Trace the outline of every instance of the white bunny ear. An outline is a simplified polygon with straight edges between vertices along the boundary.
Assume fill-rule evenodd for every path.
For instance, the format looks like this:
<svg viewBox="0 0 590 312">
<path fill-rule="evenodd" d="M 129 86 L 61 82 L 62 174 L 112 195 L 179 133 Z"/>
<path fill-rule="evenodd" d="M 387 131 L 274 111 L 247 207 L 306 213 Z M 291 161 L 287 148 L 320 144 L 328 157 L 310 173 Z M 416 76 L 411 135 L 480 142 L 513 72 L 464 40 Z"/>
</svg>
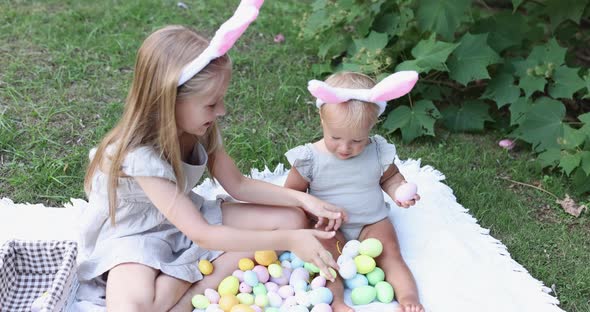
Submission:
<svg viewBox="0 0 590 312">
<path fill-rule="evenodd" d="M 318 108 L 325 103 L 340 103 L 349 100 L 346 96 L 342 96 L 338 90 L 321 81 L 317 80 L 312 80 L 308 82 L 308 89 L 311 94 L 319 100 L 316 104 Z"/>
<path fill-rule="evenodd" d="M 418 73 L 415 71 L 400 71 L 388 76 L 371 89 L 370 94 L 370 100 L 374 102 L 383 101 L 387 101 L 398 98 L 410 92 L 418 80 Z"/>
<path fill-rule="evenodd" d="M 183 68 L 177 85 L 180 86 L 194 76 L 209 64 L 212 60 L 221 56 L 227 52 L 234 44 L 237 40 L 246 30 L 252 21 L 256 19 L 258 15 L 258 11 L 264 0 L 242 0 L 238 7 L 231 18 L 221 25 L 210 42 L 209 46 L 198 56 Z"/>
</svg>

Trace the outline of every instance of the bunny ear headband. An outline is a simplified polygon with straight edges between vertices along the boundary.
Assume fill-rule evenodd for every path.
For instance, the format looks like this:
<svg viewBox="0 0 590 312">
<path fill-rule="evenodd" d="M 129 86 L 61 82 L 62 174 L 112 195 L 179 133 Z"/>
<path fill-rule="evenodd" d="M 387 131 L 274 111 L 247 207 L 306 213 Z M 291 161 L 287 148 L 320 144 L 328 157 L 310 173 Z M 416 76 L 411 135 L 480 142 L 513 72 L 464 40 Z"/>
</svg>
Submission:
<svg viewBox="0 0 590 312">
<path fill-rule="evenodd" d="M 319 109 L 323 104 L 330 103 L 340 103 L 348 101 L 352 99 L 375 103 L 380 107 L 379 116 L 385 111 L 387 101 L 398 98 L 410 92 L 418 80 L 418 73 L 415 71 L 401 71 L 390 75 L 377 84 L 371 89 L 355 89 L 332 87 L 324 82 L 317 80 L 312 80 L 308 82 L 308 90 L 316 99 L 316 105 Z"/>
<path fill-rule="evenodd" d="M 182 73 L 179 79 L 178 86 L 182 85 L 208 65 L 211 61 L 225 54 L 230 49 L 251 23 L 257 18 L 259 9 L 265 0 L 242 0 L 231 18 L 221 25 L 210 42 L 208 47 L 197 57 L 182 69 Z"/>
</svg>

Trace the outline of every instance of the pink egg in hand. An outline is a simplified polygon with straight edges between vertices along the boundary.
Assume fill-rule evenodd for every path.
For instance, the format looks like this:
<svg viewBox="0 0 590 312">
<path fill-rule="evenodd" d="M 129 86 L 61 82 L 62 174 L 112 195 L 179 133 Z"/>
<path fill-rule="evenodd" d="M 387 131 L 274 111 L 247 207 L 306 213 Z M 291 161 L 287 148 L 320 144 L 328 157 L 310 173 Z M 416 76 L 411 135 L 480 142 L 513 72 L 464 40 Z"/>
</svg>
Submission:
<svg viewBox="0 0 590 312">
<path fill-rule="evenodd" d="M 412 199 L 417 192 L 417 186 L 416 184 L 411 182 L 407 182 L 399 186 L 396 190 L 394 195 L 396 200 L 401 201 L 399 202 L 404 202 Z"/>
</svg>

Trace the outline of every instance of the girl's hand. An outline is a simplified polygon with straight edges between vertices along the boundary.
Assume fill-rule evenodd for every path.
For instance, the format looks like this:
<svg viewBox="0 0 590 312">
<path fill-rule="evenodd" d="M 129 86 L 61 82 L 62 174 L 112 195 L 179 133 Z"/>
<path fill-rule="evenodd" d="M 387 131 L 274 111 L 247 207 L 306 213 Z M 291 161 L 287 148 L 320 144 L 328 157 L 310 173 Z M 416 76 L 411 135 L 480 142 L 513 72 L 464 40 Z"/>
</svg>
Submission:
<svg viewBox="0 0 590 312">
<path fill-rule="evenodd" d="M 289 250 L 295 254 L 304 261 L 312 263 L 322 271 L 328 280 L 334 282 L 336 276 L 333 277 L 329 269 L 331 267 L 338 271 L 339 269 L 338 265 L 329 251 L 325 249 L 319 239 L 329 239 L 334 237 L 336 231 L 325 232 L 325 231 L 306 229 L 294 230 L 292 236 Z"/>
<path fill-rule="evenodd" d="M 416 204 L 417 201 L 420 200 L 420 196 L 417 194 L 415 194 L 413 198 L 409 200 L 403 202 L 397 201 L 399 200 L 394 199 L 395 202 L 399 207 L 408 208 Z"/>
<path fill-rule="evenodd" d="M 347 213 L 341 208 L 321 200 L 311 195 L 307 195 L 307 197 L 303 207 L 306 211 L 318 217 L 318 220 L 315 226 L 316 229 L 320 229 L 323 225 L 325 231 L 335 231 L 339 229 L 342 224 L 348 221 Z"/>
</svg>

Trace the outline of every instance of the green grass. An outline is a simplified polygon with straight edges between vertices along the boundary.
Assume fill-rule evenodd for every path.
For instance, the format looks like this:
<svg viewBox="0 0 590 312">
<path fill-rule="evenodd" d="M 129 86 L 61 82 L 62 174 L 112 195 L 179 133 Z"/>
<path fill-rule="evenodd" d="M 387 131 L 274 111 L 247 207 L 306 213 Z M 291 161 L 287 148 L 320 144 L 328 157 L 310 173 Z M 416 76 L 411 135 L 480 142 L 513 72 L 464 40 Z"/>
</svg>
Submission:
<svg viewBox="0 0 590 312">
<path fill-rule="evenodd" d="M 153 30 L 167 24 L 191 24 L 209 37 L 239 1 L 186 1 L 190 10 L 179 9 L 174 1 L 163 0 L 107 1 L 28 1 L 0 0 L 0 197 L 9 197 L 15 201 L 60 206 L 73 197 L 83 197 L 82 183 L 88 150 L 111 128 L 119 116 L 131 77 L 135 54 L 142 40 Z M 396 143 L 401 158 L 421 158 L 423 164 L 433 166 L 447 175 L 446 183 L 453 188 L 459 202 L 470 210 L 483 227 L 491 229 L 492 235 L 506 244 L 514 258 L 548 286 L 553 285 L 566 311 L 590 311 L 590 214 L 586 212 L 578 219 L 565 214 L 551 196 L 530 187 L 516 185 L 500 177 L 540 186 L 561 198 L 572 191 L 564 177 L 540 172 L 531 160 L 534 156 L 525 150 L 510 154 L 498 148 L 495 142 L 503 136 L 497 132 L 478 134 L 449 134 L 437 128 L 437 137 L 420 139 L 412 144 L 403 144 L 397 135 L 376 130 Z M 226 146 L 242 171 L 285 163 L 283 153 L 292 147 L 320 136 L 318 119 L 305 88 L 308 79 L 314 78 L 310 68 L 315 59 L 298 39 L 296 25 L 306 5 L 293 1 L 267 1 L 258 20 L 252 25 L 230 53 L 234 63 L 233 79 L 226 100 L 229 112 L 222 122 Z M 285 44 L 275 44 L 272 38 L 279 32 L 286 36 Z"/>
</svg>

